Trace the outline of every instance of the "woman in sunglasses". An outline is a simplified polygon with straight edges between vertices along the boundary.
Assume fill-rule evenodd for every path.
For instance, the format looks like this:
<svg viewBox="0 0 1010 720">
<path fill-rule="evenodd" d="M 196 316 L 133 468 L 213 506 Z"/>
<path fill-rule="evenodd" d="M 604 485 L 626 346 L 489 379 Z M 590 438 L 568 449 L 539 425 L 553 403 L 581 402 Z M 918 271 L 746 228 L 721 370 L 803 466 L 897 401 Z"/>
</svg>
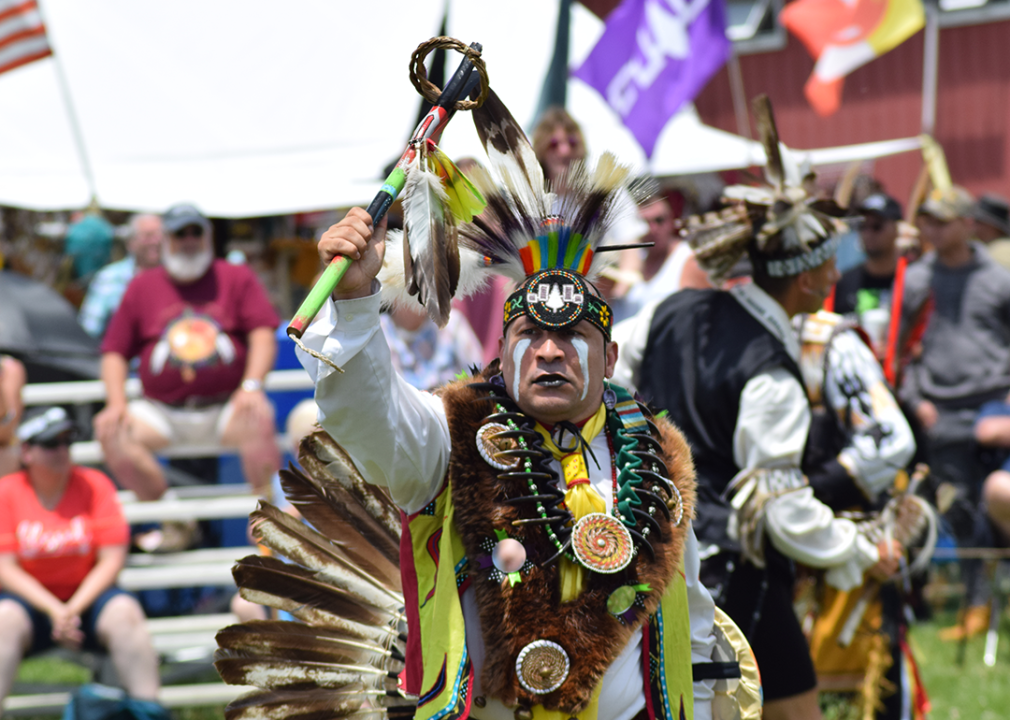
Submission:
<svg viewBox="0 0 1010 720">
<path fill-rule="evenodd" d="M 23 469 L 0 479 L 0 697 L 0 702 L 9 693 L 21 658 L 59 644 L 69 648 L 107 649 L 126 691 L 137 699 L 155 701 L 159 688 L 158 661 L 147 631 L 143 611 L 136 599 L 114 586 L 125 561 L 129 532 L 111 480 L 101 472 L 71 463 L 69 446 L 76 436 L 76 427 L 62 407 L 50 407 L 31 413 L 17 430 Z"/>
</svg>

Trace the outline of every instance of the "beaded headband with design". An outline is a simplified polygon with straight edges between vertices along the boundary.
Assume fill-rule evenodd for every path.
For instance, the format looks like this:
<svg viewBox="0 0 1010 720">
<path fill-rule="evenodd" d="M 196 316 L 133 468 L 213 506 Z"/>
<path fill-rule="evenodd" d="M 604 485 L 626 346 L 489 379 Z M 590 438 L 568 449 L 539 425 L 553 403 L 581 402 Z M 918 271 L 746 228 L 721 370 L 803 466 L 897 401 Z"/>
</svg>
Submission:
<svg viewBox="0 0 1010 720">
<path fill-rule="evenodd" d="M 836 253 L 839 235 L 847 226 L 839 219 L 845 212 L 832 200 L 816 196 L 813 174 L 800 167 L 786 147 L 780 143 L 770 102 L 763 94 L 755 100 L 754 109 L 767 159 L 765 171 L 767 185 L 758 187 L 736 185 L 726 188 L 722 196 L 730 205 L 724 212 L 689 218 L 681 234 L 688 239 L 699 264 L 715 282 L 721 282 L 744 255 L 749 254 L 755 269 L 773 277 L 790 277 L 818 267 Z"/>
<path fill-rule="evenodd" d="M 520 316 L 525 315 L 538 325 L 549 330 L 560 330 L 573 327 L 583 320 L 587 320 L 601 330 L 609 340 L 613 317 L 610 307 L 603 298 L 595 294 L 582 276 L 575 272 L 563 269 L 547 269 L 534 274 L 507 299 L 504 306 L 503 327 L 507 327 L 514 320 Z"/>
</svg>

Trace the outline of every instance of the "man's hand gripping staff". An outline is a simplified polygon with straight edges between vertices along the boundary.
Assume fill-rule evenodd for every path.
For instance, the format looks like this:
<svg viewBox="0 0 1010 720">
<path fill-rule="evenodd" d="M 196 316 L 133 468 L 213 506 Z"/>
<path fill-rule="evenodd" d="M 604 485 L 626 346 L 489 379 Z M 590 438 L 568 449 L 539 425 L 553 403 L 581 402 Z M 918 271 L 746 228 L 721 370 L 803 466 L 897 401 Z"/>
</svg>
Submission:
<svg viewBox="0 0 1010 720">
<path fill-rule="evenodd" d="M 350 221 L 327 231 L 320 244 L 320 252 L 326 269 L 296 313 L 287 329 L 288 333 L 303 350 L 334 367 L 333 362 L 305 348 L 299 340 L 328 297 L 336 291 L 342 297 L 356 297 L 369 292 L 372 280 L 381 266 L 385 233 L 384 216 L 405 186 L 410 168 L 414 165 L 423 143 L 436 142 L 457 109 L 469 110 L 480 106 L 488 95 L 489 87 L 486 71 L 480 57 L 481 45 L 476 42 L 467 47 L 457 40 L 441 37 L 420 44 L 411 57 L 411 79 L 416 88 L 433 106 L 417 127 L 401 157 L 366 211 L 355 209 L 348 214 Z M 437 88 L 426 79 L 423 59 L 433 47 L 452 47 L 466 55 L 440 95 Z M 466 100 L 480 83 L 480 93 L 476 101 Z M 373 234 L 376 242 L 370 244 Z"/>
</svg>

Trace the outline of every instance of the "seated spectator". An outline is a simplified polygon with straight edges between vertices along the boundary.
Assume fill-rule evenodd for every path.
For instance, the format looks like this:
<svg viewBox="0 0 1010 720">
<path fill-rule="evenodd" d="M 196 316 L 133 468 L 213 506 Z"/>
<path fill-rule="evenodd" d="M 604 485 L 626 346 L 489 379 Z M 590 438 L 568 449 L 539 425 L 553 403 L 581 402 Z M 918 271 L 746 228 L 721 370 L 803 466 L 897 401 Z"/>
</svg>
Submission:
<svg viewBox="0 0 1010 720">
<path fill-rule="evenodd" d="M 445 327 L 440 329 L 424 311 L 407 306 L 395 306 L 386 314 L 380 315 L 380 324 L 390 349 L 393 366 L 409 384 L 419 389 L 428 390 L 448 382 L 461 372 L 481 363 L 485 352 L 462 312 L 452 312 Z"/>
<path fill-rule="evenodd" d="M 153 452 L 174 444 L 204 444 L 215 439 L 223 446 L 237 448 L 245 477 L 256 493 L 265 494 L 280 462 L 275 436 L 273 409 L 263 390 L 263 382 L 276 357 L 275 329 L 280 321 L 252 269 L 214 259 L 210 222 L 192 205 L 175 205 L 164 216 L 163 266 L 143 271 L 133 279 L 109 325 L 102 346 L 102 377 L 107 393 L 107 407 L 95 417 L 94 427 L 113 477 L 142 500 L 156 500 L 166 491 L 166 478 Z M 139 356 L 139 373 L 144 397 L 128 403 L 125 388 L 130 360 Z"/>
<path fill-rule="evenodd" d="M 17 431 L 24 470 L 0 478 L 0 612 L 0 702 L 10 692 L 21 658 L 59 644 L 65 648 L 107 649 L 126 692 L 139 699 L 155 701 L 160 687 L 158 660 L 146 628 L 144 614 L 137 600 L 114 585 L 126 559 L 129 530 L 110 479 L 97 470 L 72 465 L 68 448 L 75 435 L 75 426 L 61 407 L 51 407 L 34 413 L 20 425 Z"/>
<path fill-rule="evenodd" d="M 974 427 L 974 436 L 980 447 L 997 450 L 1003 461 L 1000 467 L 989 474 L 984 481 L 982 494 L 988 516 L 1000 535 L 999 541 L 1002 546 L 1010 543 L 1010 397 L 1000 401 L 993 401 L 986 404 L 981 408 Z"/>
<path fill-rule="evenodd" d="M 142 214 L 133 216 L 130 223 L 130 233 L 127 243 L 128 256 L 123 259 L 107 265 L 97 272 L 89 287 L 80 310 L 79 321 L 83 328 L 93 337 L 100 339 L 104 334 L 110 318 L 119 306 L 128 285 L 136 273 L 159 265 L 162 245 L 162 232 L 161 219 L 157 215 Z"/>
<path fill-rule="evenodd" d="M 12 356 L 0 355 L 0 477 L 16 471 L 20 465 L 16 434 L 16 430 L 21 418 L 23 407 L 21 397 L 21 391 L 26 382 L 26 374 L 24 366 Z"/>
<path fill-rule="evenodd" d="M 69 226 L 64 242 L 65 255 L 72 259 L 74 277 L 79 279 L 82 285 L 86 286 L 94 276 L 110 259 L 115 231 L 111 224 L 98 214 L 88 214 Z"/>
</svg>

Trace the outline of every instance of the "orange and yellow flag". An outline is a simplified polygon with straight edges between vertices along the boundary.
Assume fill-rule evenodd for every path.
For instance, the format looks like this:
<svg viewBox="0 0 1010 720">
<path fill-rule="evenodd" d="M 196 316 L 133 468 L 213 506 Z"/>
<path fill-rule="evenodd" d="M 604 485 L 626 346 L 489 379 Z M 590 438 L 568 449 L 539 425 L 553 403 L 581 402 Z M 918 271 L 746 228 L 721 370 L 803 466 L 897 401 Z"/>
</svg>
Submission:
<svg viewBox="0 0 1010 720">
<path fill-rule="evenodd" d="M 805 86 L 805 96 L 820 116 L 832 115 L 840 105 L 843 80 L 845 75 L 899 45 L 924 26 L 925 16 L 921 0 L 796 0 L 785 7 L 779 16 L 781 24 L 798 37 L 816 60 L 814 71 Z"/>
</svg>

